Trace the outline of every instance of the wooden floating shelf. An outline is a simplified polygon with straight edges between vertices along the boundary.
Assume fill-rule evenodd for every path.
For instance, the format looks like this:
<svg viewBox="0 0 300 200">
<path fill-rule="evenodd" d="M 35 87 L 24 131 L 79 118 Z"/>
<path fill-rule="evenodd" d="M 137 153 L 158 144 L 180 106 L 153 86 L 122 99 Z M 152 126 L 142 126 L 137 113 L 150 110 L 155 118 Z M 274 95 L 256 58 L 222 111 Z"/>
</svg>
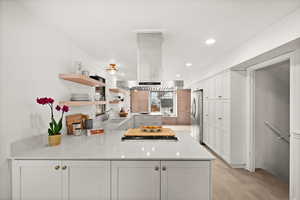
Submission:
<svg viewBox="0 0 300 200">
<path fill-rule="evenodd" d="M 112 100 L 114 101 L 109 101 L 110 104 L 117 104 L 121 102 L 120 100 Z"/>
<path fill-rule="evenodd" d="M 81 106 L 96 105 L 102 105 L 108 103 L 105 101 L 62 101 L 58 103 L 61 105 L 66 105 L 71 107 L 74 106 Z"/>
<path fill-rule="evenodd" d="M 59 78 L 73 82 L 89 86 L 98 87 L 104 87 L 105 85 L 105 84 L 101 82 L 84 75 L 76 74 L 59 74 Z"/>
<path fill-rule="evenodd" d="M 124 94 L 127 92 L 125 90 L 118 88 L 110 88 L 109 91 L 113 93 L 120 93 Z"/>
</svg>

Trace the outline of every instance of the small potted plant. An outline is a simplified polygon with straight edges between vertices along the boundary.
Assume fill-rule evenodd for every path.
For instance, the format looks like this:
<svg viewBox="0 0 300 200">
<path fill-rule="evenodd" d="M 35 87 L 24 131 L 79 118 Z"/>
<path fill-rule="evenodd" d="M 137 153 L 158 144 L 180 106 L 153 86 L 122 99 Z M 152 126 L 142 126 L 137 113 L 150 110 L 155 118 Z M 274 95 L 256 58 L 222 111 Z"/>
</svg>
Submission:
<svg viewBox="0 0 300 200">
<path fill-rule="evenodd" d="M 50 109 L 51 113 L 51 120 L 49 124 L 48 133 L 48 140 L 49 146 L 55 146 L 60 144 L 61 142 L 61 136 L 62 122 L 64 114 L 64 113 L 69 111 L 69 107 L 65 105 L 61 106 L 57 105 L 55 108 L 58 112 L 61 112 L 61 116 L 58 122 L 55 120 L 54 115 L 54 109 L 53 110 L 54 99 L 45 97 L 43 98 L 37 98 L 37 103 L 43 105 L 48 105 Z"/>
</svg>

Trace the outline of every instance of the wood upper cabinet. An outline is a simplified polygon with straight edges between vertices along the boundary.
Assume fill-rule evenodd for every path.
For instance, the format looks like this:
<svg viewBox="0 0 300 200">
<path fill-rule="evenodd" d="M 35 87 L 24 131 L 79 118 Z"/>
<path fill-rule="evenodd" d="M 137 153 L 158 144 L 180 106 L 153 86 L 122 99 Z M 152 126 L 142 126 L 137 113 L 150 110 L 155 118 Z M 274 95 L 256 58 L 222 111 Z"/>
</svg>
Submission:
<svg viewBox="0 0 300 200">
<path fill-rule="evenodd" d="M 13 177 L 12 196 L 12 200 L 73 200 L 86 199 L 97 200 L 110 200 L 110 168 L 109 161 L 65 161 L 43 160 L 22 160 L 20 161 L 13 161 L 12 176 Z"/>
<path fill-rule="evenodd" d="M 187 125 L 191 124 L 191 90 L 189 89 L 184 89 L 180 90 L 177 90 L 177 124 L 183 124 Z"/>
<path fill-rule="evenodd" d="M 131 90 L 130 95 L 131 95 L 130 100 L 131 98 L 131 112 L 136 113 L 145 112 L 149 112 L 149 91 L 135 90 Z"/>
<path fill-rule="evenodd" d="M 160 161 L 112 161 L 112 200 L 160 200 Z"/>
<path fill-rule="evenodd" d="M 210 189 L 211 181 L 210 163 L 202 161 L 162 161 L 161 164 L 162 168 L 161 173 L 161 200 L 197 200 L 195 199 L 204 200 L 211 200 L 211 193 Z"/>
</svg>

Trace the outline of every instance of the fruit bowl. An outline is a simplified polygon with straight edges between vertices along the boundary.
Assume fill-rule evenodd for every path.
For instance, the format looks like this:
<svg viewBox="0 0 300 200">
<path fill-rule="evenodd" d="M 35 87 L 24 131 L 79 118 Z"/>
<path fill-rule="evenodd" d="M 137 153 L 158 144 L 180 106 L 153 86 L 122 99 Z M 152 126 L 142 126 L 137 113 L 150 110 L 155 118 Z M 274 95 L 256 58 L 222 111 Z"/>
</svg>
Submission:
<svg viewBox="0 0 300 200">
<path fill-rule="evenodd" d="M 147 132 L 160 132 L 162 130 L 162 126 L 143 126 L 141 127 L 142 131 Z"/>
</svg>

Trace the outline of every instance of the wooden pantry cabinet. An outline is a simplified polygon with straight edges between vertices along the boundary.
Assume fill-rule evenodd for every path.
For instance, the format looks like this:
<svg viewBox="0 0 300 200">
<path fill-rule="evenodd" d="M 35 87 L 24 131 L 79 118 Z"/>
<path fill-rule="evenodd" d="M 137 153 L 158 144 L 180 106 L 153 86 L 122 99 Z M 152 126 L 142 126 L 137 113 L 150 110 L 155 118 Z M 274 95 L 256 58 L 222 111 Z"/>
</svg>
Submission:
<svg viewBox="0 0 300 200">
<path fill-rule="evenodd" d="M 225 71 L 200 82 L 200 88 L 203 88 L 203 95 L 204 99 L 203 104 L 203 137 L 204 143 L 233 167 L 242 167 L 245 165 L 246 153 L 246 118 L 246 71 Z"/>
</svg>

